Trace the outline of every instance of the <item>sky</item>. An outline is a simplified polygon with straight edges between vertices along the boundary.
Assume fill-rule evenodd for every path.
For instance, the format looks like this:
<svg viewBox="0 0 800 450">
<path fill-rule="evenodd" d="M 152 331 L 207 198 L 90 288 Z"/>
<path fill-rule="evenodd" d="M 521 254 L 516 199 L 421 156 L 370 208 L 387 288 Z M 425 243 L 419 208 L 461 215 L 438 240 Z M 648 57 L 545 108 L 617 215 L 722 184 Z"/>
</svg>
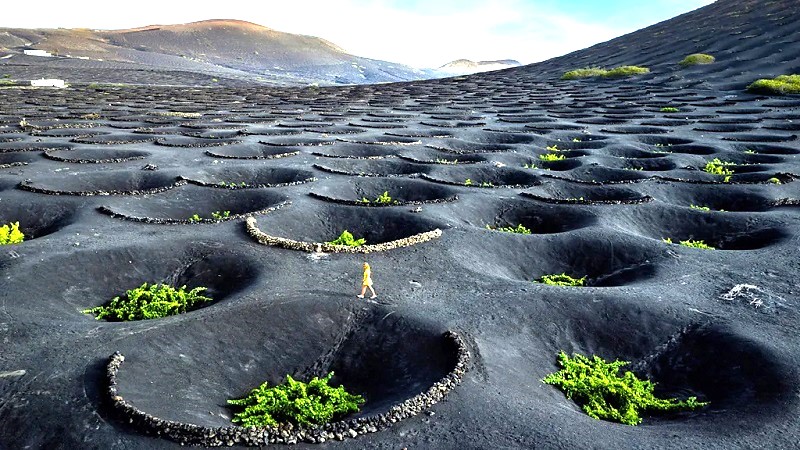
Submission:
<svg viewBox="0 0 800 450">
<path fill-rule="evenodd" d="M 27 2 L 11 1 L 1 7 L 0 27 L 29 28 L 70 28 L 123 29 L 155 24 L 175 24 L 210 19 L 236 19 L 250 21 L 279 31 L 316 36 L 330 41 L 354 55 L 400 63 L 419 68 L 435 68 L 457 59 L 486 60 L 515 59 L 524 64 L 540 61 L 587 47 L 642 28 L 709 4 L 714 0 L 366 0 L 253 0 L 193 1 L 137 0 L 124 2 L 104 0 L 45 0 L 36 3 L 35 10 Z"/>
</svg>

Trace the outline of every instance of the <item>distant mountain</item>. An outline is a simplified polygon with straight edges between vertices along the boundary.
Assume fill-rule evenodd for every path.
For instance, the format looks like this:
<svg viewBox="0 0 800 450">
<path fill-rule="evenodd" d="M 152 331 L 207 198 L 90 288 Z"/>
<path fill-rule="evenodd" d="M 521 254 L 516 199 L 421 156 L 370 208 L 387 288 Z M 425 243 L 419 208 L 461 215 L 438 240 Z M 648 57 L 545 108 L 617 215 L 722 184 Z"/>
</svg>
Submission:
<svg viewBox="0 0 800 450">
<path fill-rule="evenodd" d="M 441 72 L 456 74 L 468 74 L 505 69 L 512 67 L 516 67 L 521 65 L 521 63 L 515 60 L 509 59 L 489 61 L 480 61 L 476 62 L 465 59 L 460 59 L 451 62 L 440 67 L 437 70 Z"/>
<path fill-rule="evenodd" d="M 102 67 L 115 65 L 100 62 L 121 64 L 123 68 L 146 67 L 158 69 L 206 73 L 211 77 L 230 77 L 285 84 L 361 84 L 415 80 L 430 77 L 432 73 L 397 64 L 354 56 L 332 43 L 317 37 L 285 33 L 255 24 L 237 20 L 208 20 L 180 25 L 156 25 L 124 30 L 54 29 L 0 29 L 0 53 L 11 53 L 15 62 L 36 57 L 21 56 L 24 49 L 38 49 L 48 51 L 61 58 L 68 57 L 94 61 L 93 66 Z M 34 64 L 69 65 L 65 62 L 36 60 Z"/>
</svg>

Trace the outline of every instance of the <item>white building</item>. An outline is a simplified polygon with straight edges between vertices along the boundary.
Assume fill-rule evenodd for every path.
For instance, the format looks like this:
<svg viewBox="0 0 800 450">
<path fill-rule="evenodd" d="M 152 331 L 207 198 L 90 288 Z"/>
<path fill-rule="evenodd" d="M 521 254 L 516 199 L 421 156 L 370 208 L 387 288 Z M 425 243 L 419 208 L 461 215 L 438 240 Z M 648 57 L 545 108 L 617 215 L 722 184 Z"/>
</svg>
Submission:
<svg viewBox="0 0 800 450">
<path fill-rule="evenodd" d="M 66 88 L 65 80 L 55 79 L 45 79 L 44 78 L 37 80 L 31 80 L 31 86 L 36 87 L 47 87 Z"/>
<path fill-rule="evenodd" d="M 27 50 L 28 49 L 24 50 L 24 54 L 29 56 L 50 57 L 54 56 L 52 54 L 46 51 L 42 50 L 33 49 Z"/>
</svg>

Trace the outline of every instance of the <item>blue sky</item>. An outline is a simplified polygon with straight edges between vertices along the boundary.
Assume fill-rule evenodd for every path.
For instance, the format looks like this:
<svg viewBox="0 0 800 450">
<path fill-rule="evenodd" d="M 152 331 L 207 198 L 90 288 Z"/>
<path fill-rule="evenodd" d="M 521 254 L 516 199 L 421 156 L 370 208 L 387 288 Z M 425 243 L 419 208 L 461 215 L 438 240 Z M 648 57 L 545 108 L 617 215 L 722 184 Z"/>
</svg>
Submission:
<svg viewBox="0 0 800 450">
<path fill-rule="evenodd" d="M 191 1 L 138 0 L 120 10 L 107 0 L 73 0 L 69 2 L 45 0 L 34 14 L 26 2 L 9 2 L 1 8 L 0 27 L 94 28 L 107 29 L 128 28 L 152 24 L 182 23 L 215 18 L 237 19 L 251 21 L 277 30 L 322 37 L 356 55 L 401 63 L 417 67 L 437 67 L 455 59 L 489 60 L 512 58 L 527 64 L 568 53 L 656 23 L 711 3 L 711 0 L 422 0 L 291 0 L 254 2 L 250 0 Z"/>
</svg>

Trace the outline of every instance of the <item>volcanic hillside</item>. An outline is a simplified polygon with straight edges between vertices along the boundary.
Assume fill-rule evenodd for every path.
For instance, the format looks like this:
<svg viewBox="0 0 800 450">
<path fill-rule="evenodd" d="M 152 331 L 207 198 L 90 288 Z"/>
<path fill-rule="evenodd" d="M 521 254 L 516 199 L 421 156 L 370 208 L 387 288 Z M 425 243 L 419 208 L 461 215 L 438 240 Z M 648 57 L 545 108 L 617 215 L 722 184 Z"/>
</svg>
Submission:
<svg viewBox="0 0 800 450">
<path fill-rule="evenodd" d="M 596 47 L 535 65 L 450 79 L 356 86 L 281 88 L 224 77 L 214 88 L 192 86 L 204 72 L 130 69 L 137 85 L 74 85 L 65 89 L 37 89 L 0 78 L 0 225 L 19 223 L 24 242 L 0 246 L 0 448 L 88 448 L 177 449 L 183 445 L 254 446 L 289 443 L 304 449 L 574 449 L 593 448 L 702 449 L 796 448 L 800 439 L 800 258 L 800 96 L 756 94 L 743 88 L 760 76 L 789 73 L 798 69 L 798 1 L 724 1 Z M 644 413 L 638 427 L 590 417 L 577 399 L 541 381 L 557 370 L 560 351 L 631 362 L 624 369 L 653 382 L 659 398 L 695 398 L 703 404 L 694 410 Z M 361 409 L 321 426 L 239 427 L 231 421 L 236 410 L 227 403 L 265 382 L 275 385 L 290 376 L 303 381 L 334 372 L 333 383 L 365 398 Z M 201 288 L 211 300 L 171 317 L 116 322 L 97 319 L 87 311 L 147 282 Z M 586 66 L 647 65 L 651 73 L 626 78 L 560 79 L 564 71 Z M 371 263 L 377 299 L 358 299 L 364 261 Z M 679 60 L 698 51 L 717 57 L 713 64 L 680 67 Z M 367 242 L 361 248 L 330 244 L 345 231 Z M 72 74 L 111 74 L 109 67 L 74 67 Z M 559 275 L 573 279 L 571 287 L 544 283 Z"/>
<path fill-rule="evenodd" d="M 68 55 L 74 58 L 89 58 L 89 60 L 34 58 L 15 55 L 6 65 L 23 64 L 45 65 L 54 69 L 117 67 L 124 69 L 143 68 L 207 73 L 209 79 L 213 76 L 223 76 L 289 84 L 357 84 L 412 80 L 425 77 L 426 73 L 406 66 L 353 56 L 329 42 L 316 37 L 285 33 L 244 21 L 234 20 L 210 20 L 179 25 L 157 25 L 133 29 L 108 31 L 81 29 L 0 29 L 0 49 L 21 53 L 24 48 L 42 49 L 61 56 Z M 86 79 L 86 74 L 77 73 L 71 77 L 71 81 L 109 81 L 126 82 L 121 75 L 115 80 Z M 53 69 L 53 76 L 59 75 Z"/>
<path fill-rule="evenodd" d="M 568 70 L 587 67 L 614 67 L 624 65 L 646 66 L 654 73 L 645 80 L 680 85 L 714 86 L 726 89 L 742 89 L 755 78 L 768 78 L 787 73 L 800 73 L 800 6 L 800 2 L 791 0 L 775 1 L 739 0 L 735 1 L 718 1 L 713 4 L 618 38 L 541 63 L 537 63 L 520 70 L 536 70 L 544 78 L 557 77 Z M 687 68 L 677 65 L 685 56 L 695 53 L 713 54 L 717 61 L 713 64 Z"/>
</svg>

